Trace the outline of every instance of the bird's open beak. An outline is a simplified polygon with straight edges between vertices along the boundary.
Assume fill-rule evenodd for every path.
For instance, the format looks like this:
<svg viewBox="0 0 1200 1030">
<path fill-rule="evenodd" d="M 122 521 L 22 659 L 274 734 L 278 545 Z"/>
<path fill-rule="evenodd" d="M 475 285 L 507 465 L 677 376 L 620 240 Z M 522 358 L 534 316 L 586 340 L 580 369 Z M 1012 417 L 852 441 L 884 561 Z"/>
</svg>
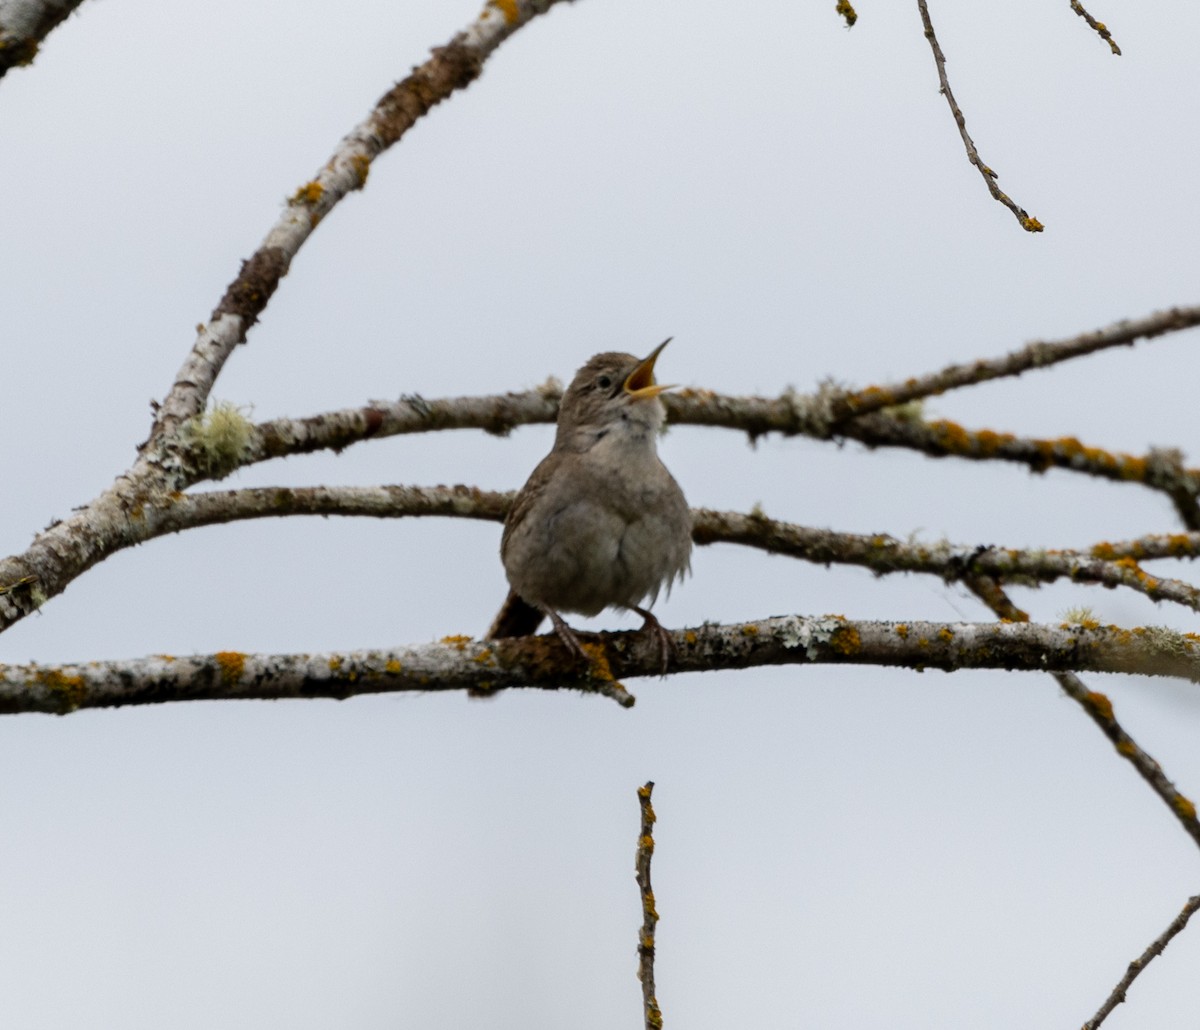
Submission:
<svg viewBox="0 0 1200 1030">
<path fill-rule="evenodd" d="M 670 385 L 660 385 L 654 382 L 654 368 L 657 358 L 662 351 L 673 338 L 668 338 L 656 348 L 634 368 L 624 383 L 625 392 L 634 400 L 654 398 L 664 391 L 674 388 Z"/>
</svg>

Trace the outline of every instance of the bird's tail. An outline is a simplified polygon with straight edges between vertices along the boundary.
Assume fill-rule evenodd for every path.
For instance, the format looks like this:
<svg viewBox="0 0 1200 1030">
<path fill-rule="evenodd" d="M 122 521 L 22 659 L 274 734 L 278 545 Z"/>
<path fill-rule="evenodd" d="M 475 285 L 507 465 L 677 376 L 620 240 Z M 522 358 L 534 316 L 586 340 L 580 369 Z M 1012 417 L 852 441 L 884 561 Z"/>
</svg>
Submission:
<svg viewBox="0 0 1200 1030">
<path fill-rule="evenodd" d="M 545 617 L 542 611 L 522 599 L 515 591 L 510 589 L 506 599 L 486 634 L 486 639 L 494 639 L 527 636 L 535 632 Z"/>
</svg>

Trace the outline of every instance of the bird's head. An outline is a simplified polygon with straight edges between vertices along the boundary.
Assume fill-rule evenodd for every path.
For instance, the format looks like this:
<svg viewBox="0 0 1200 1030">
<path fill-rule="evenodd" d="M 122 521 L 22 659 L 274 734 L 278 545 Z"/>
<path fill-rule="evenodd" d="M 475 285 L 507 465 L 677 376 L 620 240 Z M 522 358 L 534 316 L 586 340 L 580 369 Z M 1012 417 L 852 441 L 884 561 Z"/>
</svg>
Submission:
<svg viewBox="0 0 1200 1030">
<path fill-rule="evenodd" d="M 628 353 L 606 352 L 595 355 L 576 374 L 562 399 L 558 419 L 557 446 L 586 446 L 607 432 L 623 428 L 641 434 L 657 432 L 665 417 L 665 409 L 658 395 L 673 387 L 656 383 L 654 373 L 655 361 L 668 343 L 667 339 L 642 360 Z"/>
</svg>

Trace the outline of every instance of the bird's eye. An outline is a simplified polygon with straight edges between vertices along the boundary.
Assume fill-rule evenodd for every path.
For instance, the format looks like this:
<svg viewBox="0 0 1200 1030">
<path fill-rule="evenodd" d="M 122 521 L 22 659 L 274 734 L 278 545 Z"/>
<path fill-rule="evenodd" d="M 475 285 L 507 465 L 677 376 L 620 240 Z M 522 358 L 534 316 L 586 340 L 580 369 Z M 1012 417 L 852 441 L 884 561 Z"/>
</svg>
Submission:
<svg viewBox="0 0 1200 1030">
<path fill-rule="evenodd" d="M 597 385 L 602 389 L 609 389 L 612 385 L 612 379 L 606 375 L 602 375 L 597 380 Z"/>
</svg>

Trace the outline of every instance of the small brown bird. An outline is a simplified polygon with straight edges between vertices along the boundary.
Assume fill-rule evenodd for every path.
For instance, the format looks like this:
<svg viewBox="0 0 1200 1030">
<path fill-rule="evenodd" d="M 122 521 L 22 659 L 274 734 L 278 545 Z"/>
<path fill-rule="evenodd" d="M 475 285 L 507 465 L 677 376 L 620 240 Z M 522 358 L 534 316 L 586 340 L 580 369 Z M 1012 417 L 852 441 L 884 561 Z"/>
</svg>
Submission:
<svg viewBox="0 0 1200 1030">
<path fill-rule="evenodd" d="M 656 384 L 653 366 L 669 339 L 641 360 L 627 353 L 608 352 L 595 355 L 578 372 L 561 400 L 554 445 L 518 494 L 505 523 L 500 552 L 511 590 L 487 635 L 491 638 L 531 635 L 546 615 L 567 648 L 581 660 L 587 657 L 577 637 L 559 613 L 564 611 L 594 616 L 607 607 L 626 608 L 644 617 L 644 630 L 655 635 L 665 673 L 671 652 L 670 637 L 643 603 L 652 604 L 659 591 L 690 571 L 692 517 L 681 489 L 657 455 L 656 442 L 666 414 L 659 394 L 670 387 Z"/>
</svg>

